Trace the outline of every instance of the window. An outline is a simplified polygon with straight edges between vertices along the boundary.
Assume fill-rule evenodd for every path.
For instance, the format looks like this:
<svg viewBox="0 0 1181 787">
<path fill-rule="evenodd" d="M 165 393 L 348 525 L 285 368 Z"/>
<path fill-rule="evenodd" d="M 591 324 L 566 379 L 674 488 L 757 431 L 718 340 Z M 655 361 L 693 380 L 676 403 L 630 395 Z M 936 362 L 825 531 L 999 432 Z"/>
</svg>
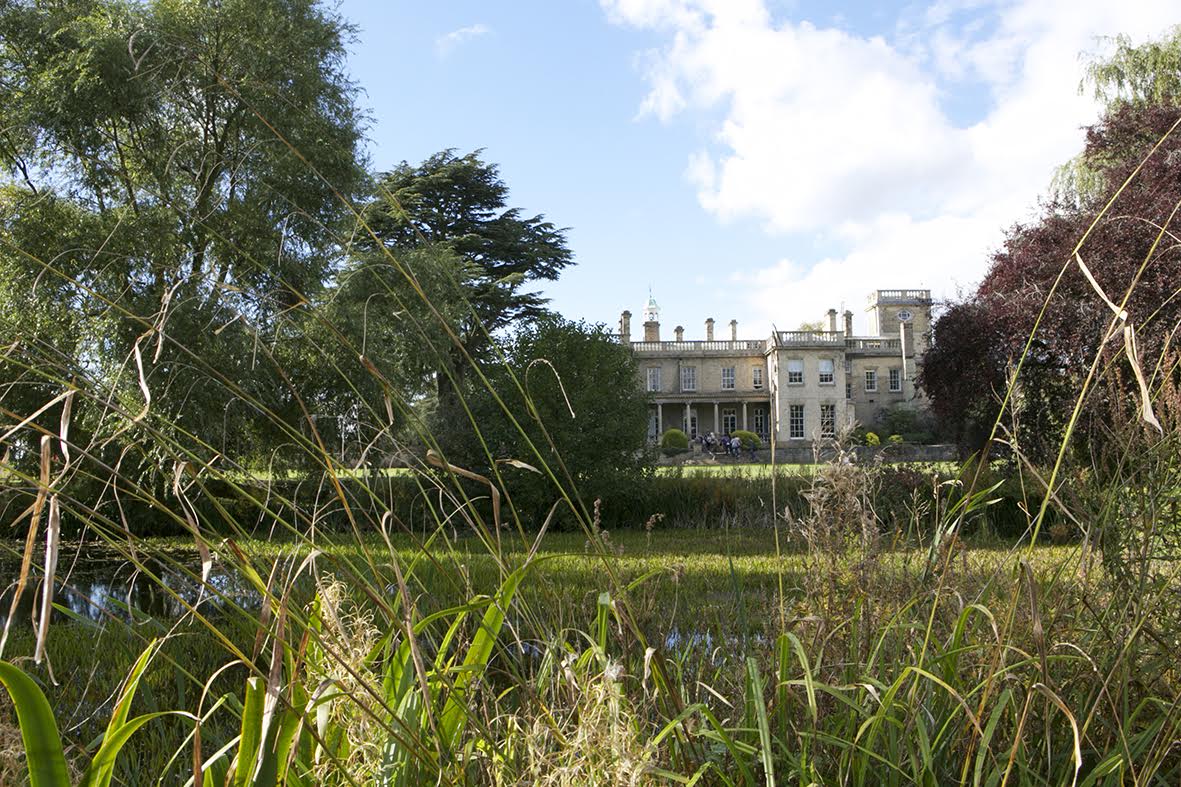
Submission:
<svg viewBox="0 0 1181 787">
<path fill-rule="evenodd" d="M 761 436 L 768 433 L 767 425 L 766 410 L 762 408 L 755 408 L 753 411 L 753 424 L 755 433 Z"/>
<path fill-rule="evenodd" d="M 697 391 L 696 366 L 683 366 L 681 369 L 681 390 L 687 392 Z"/>
<path fill-rule="evenodd" d="M 835 404 L 822 404 L 820 407 L 820 433 L 822 438 L 834 438 L 836 435 L 836 411 Z"/>
<path fill-rule="evenodd" d="M 846 382 L 845 389 L 845 395 L 846 399 L 852 399 L 852 382 Z"/>
<path fill-rule="evenodd" d="M 834 384 L 835 377 L 834 374 L 834 363 L 832 359 L 820 359 L 819 364 L 819 383 L 823 385 L 829 385 Z"/>
<path fill-rule="evenodd" d="M 721 427 L 724 434 L 731 434 L 737 430 L 737 421 L 736 410 L 732 408 L 728 408 L 721 411 Z"/>
<path fill-rule="evenodd" d="M 721 371 L 721 388 L 725 390 L 733 390 L 735 387 L 735 367 L 723 367 Z"/>
<path fill-rule="evenodd" d="M 752 371 L 752 378 L 753 388 L 760 391 L 763 387 L 763 367 L 755 366 Z"/>
<path fill-rule="evenodd" d="M 804 364 L 802 359 L 792 359 L 787 361 L 787 383 L 790 385 L 802 385 L 804 381 Z"/>
<path fill-rule="evenodd" d="M 696 438 L 698 434 L 698 416 L 696 410 L 691 410 L 689 419 L 687 420 L 682 416 L 683 430 L 690 438 Z"/>
<path fill-rule="evenodd" d="M 661 367 L 649 367 L 647 370 L 647 391 L 652 392 L 658 392 L 662 390 Z"/>
<path fill-rule="evenodd" d="M 878 390 L 877 377 L 877 370 L 869 369 L 865 371 L 865 390 L 868 392 L 875 392 Z"/>
<path fill-rule="evenodd" d="M 902 389 L 902 385 L 901 370 L 896 368 L 891 368 L 889 371 L 889 390 L 892 392 L 900 392 Z"/>
<path fill-rule="evenodd" d="M 789 439 L 804 439 L 804 405 L 800 404 L 793 404 L 789 406 Z"/>
</svg>

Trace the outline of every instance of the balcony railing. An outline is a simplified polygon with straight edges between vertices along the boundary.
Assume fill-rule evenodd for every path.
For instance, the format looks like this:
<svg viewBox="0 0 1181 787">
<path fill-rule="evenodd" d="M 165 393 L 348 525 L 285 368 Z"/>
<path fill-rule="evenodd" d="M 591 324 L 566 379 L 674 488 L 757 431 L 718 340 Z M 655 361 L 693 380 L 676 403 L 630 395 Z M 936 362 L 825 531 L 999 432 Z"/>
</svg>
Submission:
<svg viewBox="0 0 1181 787">
<path fill-rule="evenodd" d="M 884 350 L 895 351 L 901 351 L 901 340 L 897 338 L 860 338 L 850 337 L 845 339 L 846 350 L 861 351 Z"/>
<path fill-rule="evenodd" d="M 709 351 L 734 351 L 749 352 L 754 351 L 761 352 L 765 350 L 765 342 L 761 340 L 734 340 L 730 341 L 678 341 L 644 342 L 631 342 L 631 348 L 637 352 L 678 352 L 689 353 Z"/>
<path fill-rule="evenodd" d="M 898 289 L 896 290 L 880 290 L 876 291 L 876 301 L 880 303 L 885 302 L 900 302 L 931 301 L 930 289 Z"/>
<path fill-rule="evenodd" d="M 806 346 L 810 345 L 839 346 L 844 343 L 844 333 L 829 331 L 777 331 L 776 336 L 776 341 L 779 346 Z"/>
</svg>

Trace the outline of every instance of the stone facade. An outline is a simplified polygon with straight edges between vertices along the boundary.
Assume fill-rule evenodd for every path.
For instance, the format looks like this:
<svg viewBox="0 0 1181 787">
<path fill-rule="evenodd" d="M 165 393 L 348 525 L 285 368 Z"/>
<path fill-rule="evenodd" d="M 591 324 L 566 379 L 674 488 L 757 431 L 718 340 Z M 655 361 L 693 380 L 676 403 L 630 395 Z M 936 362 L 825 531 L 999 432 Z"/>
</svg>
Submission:
<svg viewBox="0 0 1181 787">
<path fill-rule="evenodd" d="M 683 327 L 674 328 L 674 341 L 661 340 L 660 309 L 651 296 L 643 311 L 643 341 L 631 341 L 631 313 L 624 311 L 620 321 L 620 341 L 630 346 L 637 359 L 642 383 L 650 398 L 649 437 L 655 441 L 668 428 L 682 429 L 692 437 L 714 431 L 718 436 L 743 428 L 785 447 L 810 445 L 816 440 L 855 422 L 873 429 L 883 408 L 894 406 L 924 407 L 913 383 L 930 338 L 931 302 L 929 290 L 878 290 L 870 296 L 872 336 L 852 336 L 852 312 L 846 312 L 839 327 L 835 308 L 828 311 L 827 330 L 775 331 L 766 339 L 738 339 L 736 321 L 729 321 L 729 339 L 715 339 L 715 320 L 705 320 L 705 340 L 685 340 Z"/>
</svg>

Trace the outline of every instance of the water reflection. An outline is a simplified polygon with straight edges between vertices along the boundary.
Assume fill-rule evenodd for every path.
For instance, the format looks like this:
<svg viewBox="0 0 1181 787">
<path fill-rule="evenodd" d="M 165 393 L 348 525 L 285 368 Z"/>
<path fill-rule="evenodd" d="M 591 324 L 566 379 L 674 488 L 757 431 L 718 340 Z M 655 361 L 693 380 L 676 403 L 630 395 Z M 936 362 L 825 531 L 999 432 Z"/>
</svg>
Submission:
<svg viewBox="0 0 1181 787">
<path fill-rule="evenodd" d="M 233 605 L 253 611 L 259 607 L 259 595 L 242 577 L 223 568 L 214 568 L 205 588 L 200 583 L 200 565 L 195 555 L 165 560 L 155 557 L 144 557 L 139 568 L 124 557 L 63 555 L 59 561 L 59 573 L 55 584 L 54 603 L 68 611 L 54 609 L 51 620 L 57 623 L 80 619 L 95 622 L 112 619 L 130 623 L 147 617 L 166 621 L 178 619 L 200 600 L 201 614 L 215 615 Z M 34 608 L 40 609 L 42 576 L 35 566 L 15 612 L 15 623 L 31 620 Z M 0 594 L 0 626 L 6 625 L 20 564 L 0 561 L 0 575 L 7 583 Z"/>
</svg>

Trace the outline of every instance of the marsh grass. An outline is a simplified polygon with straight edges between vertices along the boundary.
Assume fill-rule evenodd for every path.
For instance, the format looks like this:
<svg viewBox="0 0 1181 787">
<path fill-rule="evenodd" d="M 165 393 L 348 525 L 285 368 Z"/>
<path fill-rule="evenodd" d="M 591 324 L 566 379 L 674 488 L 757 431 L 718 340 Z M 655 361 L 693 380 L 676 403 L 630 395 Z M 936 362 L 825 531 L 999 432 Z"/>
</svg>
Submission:
<svg viewBox="0 0 1181 787">
<path fill-rule="evenodd" d="M 947 684 L 967 693 L 963 679 L 986 668 L 990 649 L 1029 654 L 1038 652 L 1014 548 L 966 548 L 946 567 L 949 602 L 930 605 L 930 582 L 922 579 L 929 552 L 919 549 L 881 550 L 871 572 L 853 558 L 823 558 L 803 550 L 777 557 L 769 532 L 710 530 L 686 540 L 684 531 L 610 533 L 613 548 L 606 559 L 629 592 L 604 598 L 600 560 L 576 534 L 551 534 L 535 555 L 538 571 L 513 604 L 512 639 L 488 661 L 488 707 L 481 708 L 490 732 L 501 737 L 499 760 L 474 752 L 477 781 L 526 779 L 552 783 L 623 783 L 662 781 L 672 768 L 670 733 L 659 737 L 668 720 L 657 701 L 650 652 L 619 626 L 618 611 L 625 608 L 651 643 L 665 652 L 675 688 L 687 708 L 699 708 L 682 721 L 692 729 L 714 715 L 730 742 L 715 729 L 696 729 L 713 747 L 703 763 L 715 781 L 738 766 L 733 757 L 757 758 L 759 749 L 730 727 L 753 712 L 748 659 L 779 695 L 765 699 L 778 737 L 788 728 L 796 731 L 780 748 L 808 741 L 817 773 L 838 773 L 850 753 L 811 738 L 826 730 L 801 731 L 798 713 L 810 714 L 804 676 L 813 682 L 819 719 L 835 723 L 852 695 L 861 693 L 859 718 L 873 705 L 874 690 L 851 688 L 867 678 L 881 695 L 916 662 L 924 616 L 942 645 L 930 654 Z M 293 591 L 324 611 L 320 635 L 334 654 L 306 677 L 317 685 L 328 679 L 359 702 L 337 701 L 331 707 L 332 727 L 351 733 L 356 745 L 340 755 L 350 774 L 372 774 L 378 768 L 373 741 L 383 739 L 382 727 L 367 712 L 360 682 L 381 683 L 368 654 L 383 638 L 373 622 L 380 608 L 336 580 L 327 566 L 354 561 L 377 544 L 323 545 L 323 586 Z M 165 625 L 146 622 L 134 627 L 54 628 L 47 648 L 63 686 L 49 690 L 56 707 L 73 708 L 61 725 L 84 740 L 104 721 L 103 704 L 147 638 Z M 1082 543 L 1027 553 L 1043 597 L 1045 634 L 1064 644 L 1088 635 L 1087 602 L 1104 605 L 1102 571 L 1085 579 L 1075 574 Z M 495 587 L 501 565 L 468 536 L 438 551 L 433 570 L 414 575 L 406 587 L 424 617 L 453 610 L 462 603 L 461 587 Z M 195 675 L 210 674 L 221 664 L 222 645 L 205 627 L 190 625 L 174 631 L 165 652 Z M 124 753 L 120 774 L 160 770 L 186 737 L 184 724 L 160 725 Z M 191 707 L 197 687 L 161 660 L 142 688 L 145 707 Z M 302 560 L 290 544 L 256 541 L 240 545 L 251 563 Z M 993 610 L 1016 604 L 1020 609 L 1006 643 L 996 642 Z M 1065 649 L 1046 662 L 1053 674 L 1078 674 L 1078 659 Z M 211 743 L 232 740 L 234 723 L 212 718 L 202 735 Z M 249 672 L 241 665 L 220 676 L 219 687 L 231 694 Z M 809 661 L 805 674 L 794 647 L 784 655 L 779 639 L 790 632 Z M 392 553 L 404 564 L 421 554 L 404 536 Z M 319 782 L 332 782 L 334 764 L 323 759 L 312 767 Z M 252 647 L 252 629 L 244 623 L 233 638 L 243 652 Z M 524 617 L 544 609 L 552 633 L 537 638 L 538 622 Z M 906 734 L 890 740 L 882 758 L 905 751 Z M 173 541 L 141 543 L 142 549 L 181 552 Z M 30 652 L 34 643 L 30 635 L 13 642 L 17 652 Z M 1035 666 L 1019 656 L 1009 669 L 1016 675 Z M 507 549 L 500 559 L 511 562 L 525 557 L 523 549 Z M 904 716 L 918 709 L 912 704 L 893 708 Z M 864 766 L 874 775 L 881 764 L 875 759 Z M 421 643 L 428 656 L 435 646 L 425 637 Z M 920 691 L 913 703 L 933 699 Z M 954 717 L 959 705 L 942 709 Z M 607 750 L 619 758 L 604 762 Z"/>
</svg>

